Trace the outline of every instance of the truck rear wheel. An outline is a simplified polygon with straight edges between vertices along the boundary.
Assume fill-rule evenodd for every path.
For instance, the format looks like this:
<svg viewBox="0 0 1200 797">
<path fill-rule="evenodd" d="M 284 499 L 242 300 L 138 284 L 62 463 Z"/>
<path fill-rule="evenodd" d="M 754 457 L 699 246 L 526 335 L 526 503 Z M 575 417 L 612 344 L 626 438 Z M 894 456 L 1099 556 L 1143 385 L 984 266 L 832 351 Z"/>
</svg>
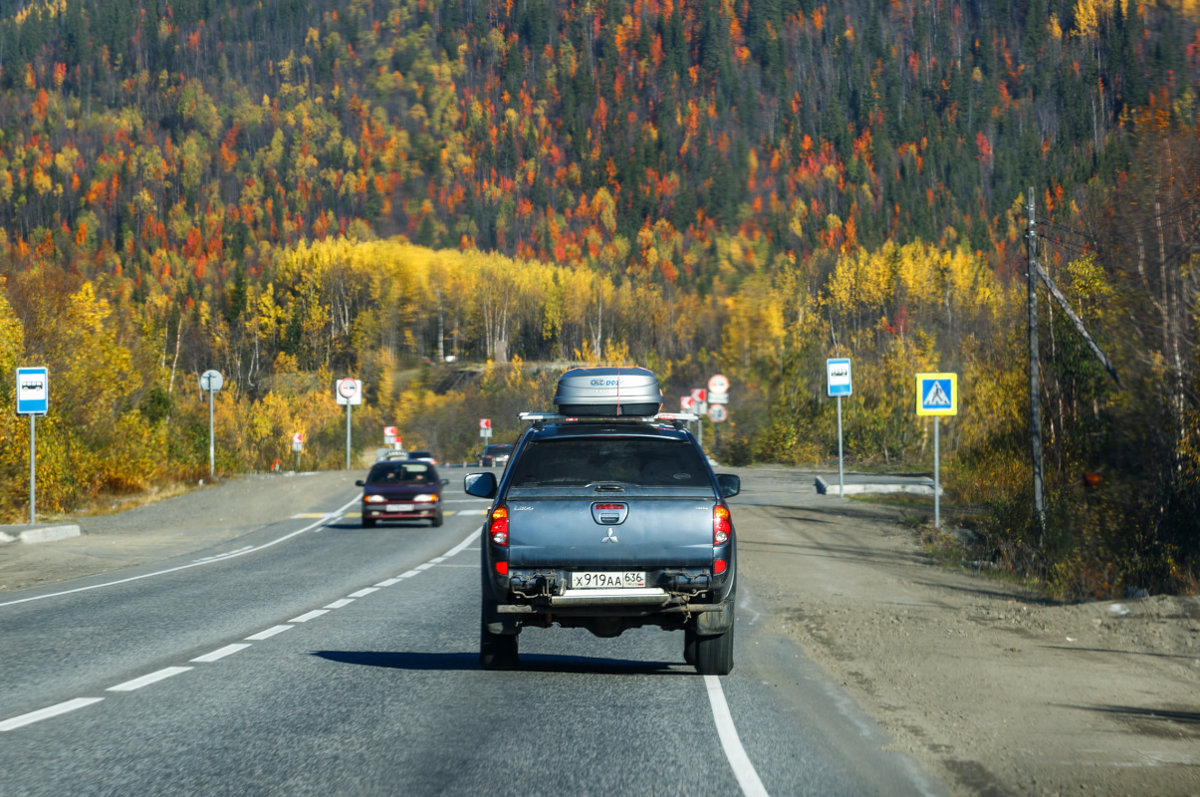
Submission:
<svg viewBox="0 0 1200 797">
<path fill-rule="evenodd" d="M 489 622 L 494 622 L 497 615 L 495 604 L 484 598 L 482 602 L 481 613 L 481 629 L 479 661 L 484 670 L 514 669 L 518 663 L 518 635 L 493 634 L 488 630 Z"/>
<path fill-rule="evenodd" d="M 699 674 L 727 675 L 733 668 L 734 626 L 730 625 L 729 629 L 724 633 L 713 636 L 695 636 L 695 655 L 694 666 Z M 687 643 L 685 638 L 685 658 L 687 654 Z"/>
</svg>

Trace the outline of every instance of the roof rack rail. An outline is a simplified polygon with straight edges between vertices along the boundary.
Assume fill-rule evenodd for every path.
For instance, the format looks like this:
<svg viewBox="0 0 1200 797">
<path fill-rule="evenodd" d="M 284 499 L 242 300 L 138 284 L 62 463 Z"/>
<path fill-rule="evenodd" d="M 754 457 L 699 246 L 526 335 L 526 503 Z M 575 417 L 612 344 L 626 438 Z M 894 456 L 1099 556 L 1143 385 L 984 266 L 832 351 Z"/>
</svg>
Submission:
<svg viewBox="0 0 1200 797">
<path fill-rule="evenodd" d="M 693 413 L 682 412 L 676 413 L 657 413 L 653 415 L 639 416 L 583 415 L 578 416 L 546 411 L 528 411 L 518 413 L 519 419 L 537 425 L 541 425 L 548 422 L 602 421 L 609 423 L 662 422 L 669 423 L 679 428 L 683 424 L 699 420 L 699 416 Z"/>
</svg>

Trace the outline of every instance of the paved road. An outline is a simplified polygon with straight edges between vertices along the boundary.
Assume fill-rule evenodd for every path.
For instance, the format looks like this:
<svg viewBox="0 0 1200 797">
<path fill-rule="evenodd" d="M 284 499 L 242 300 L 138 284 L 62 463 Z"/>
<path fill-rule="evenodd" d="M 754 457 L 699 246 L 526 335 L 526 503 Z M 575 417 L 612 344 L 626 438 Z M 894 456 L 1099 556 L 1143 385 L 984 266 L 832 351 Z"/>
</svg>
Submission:
<svg viewBox="0 0 1200 797">
<path fill-rule="evenodd" d="M 521 637 L 522 668 L 512 672 L 485 672 L 478 667 L 478 528 L 485 505 L 457 492 L 454 472 L 445 526 L 392 525 L 368 530 L 359 528 L 354 488 L 315 502 L 199 553 L 37 589 L 0 593 L 0 795 L 123 794 L 512 794 L 794 795 L 942 793 L 909 759 L 881 750 L 889 741 L 791 642 L 765 633 L 751 573 L 741 585 L 736 666 L 730 677 L 700 677 L 682 661 L 682 633 L 645 628 L 604 640 L 581 630 L 527 629 Z M 778 493 L 782 485 L 748 483 L 740 502 Z"/>
</svg>

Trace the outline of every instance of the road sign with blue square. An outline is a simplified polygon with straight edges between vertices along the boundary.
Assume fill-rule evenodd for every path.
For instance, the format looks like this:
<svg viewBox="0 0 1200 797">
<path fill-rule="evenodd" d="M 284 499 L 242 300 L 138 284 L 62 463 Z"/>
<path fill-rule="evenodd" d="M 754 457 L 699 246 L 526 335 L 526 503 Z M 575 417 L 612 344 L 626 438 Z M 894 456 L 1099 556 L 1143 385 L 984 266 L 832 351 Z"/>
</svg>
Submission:
<svg viewBox="0 0 1200 797">
<path fill-rule="evenodd" d="M 922 373 L 916 375 L 916 387 L 917 415 L 949 416 L 957 414 L 957 373 Z"/>
<path fill-rule="evenodd" d="M 17 414 L 44 415 L 48 410 L 48 369 L 43 367 L 23 367 L 17 369 L 16 375 L 17 399 Z"/>
<path fill-rule="evenodd" d="M 827 359 L 827 382 L 828 396 L 832 397 L 841 396 L 848 396 L 852 394 L 851 361 L 847 358 Z"/>
</svg>

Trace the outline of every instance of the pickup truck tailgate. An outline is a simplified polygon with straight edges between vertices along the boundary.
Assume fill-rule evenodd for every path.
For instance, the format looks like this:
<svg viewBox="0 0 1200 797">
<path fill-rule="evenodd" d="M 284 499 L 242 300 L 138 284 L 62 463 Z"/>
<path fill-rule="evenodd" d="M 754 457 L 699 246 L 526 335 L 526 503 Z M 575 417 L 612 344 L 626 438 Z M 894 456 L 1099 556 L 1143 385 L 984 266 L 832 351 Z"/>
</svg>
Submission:
<svg viewBox="0 0 1200 797">
<path fill-rule="evenodd" d="M 513 500 L 509 505 L 509 534 L 508 557 L 510 566 L 520 568 L 537 567 L 604 568 L 709 567 L 713 560 L 713 500 L 700 498 L 624 497 L 582 501 L 577 497 L 562 499 Z"/>
</svg>

